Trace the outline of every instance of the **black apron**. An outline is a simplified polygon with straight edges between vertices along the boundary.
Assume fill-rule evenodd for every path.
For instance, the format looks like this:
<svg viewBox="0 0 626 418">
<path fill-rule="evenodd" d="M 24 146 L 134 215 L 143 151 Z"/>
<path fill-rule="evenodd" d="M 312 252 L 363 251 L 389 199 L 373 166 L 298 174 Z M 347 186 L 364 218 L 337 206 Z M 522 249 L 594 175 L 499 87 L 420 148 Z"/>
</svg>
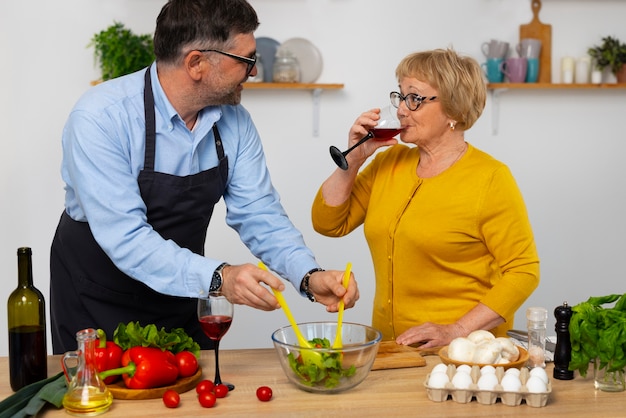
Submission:
<svg viewBox="0 0 626 418">
<path fill-rule="evenodd" d="M 142 326 L 153 323 L 160 329 L 184 328 L 189 335 L 205 349 L 213 348 L 213 343 L 203 333 L 198 322 L 196 310 L 197 299 L 170 296 L 156 292 L 144 284 L 122 273 L 112 262 L 96 242 L 87 223 L 72 220 L 64 210 L 56 231 L 51 250 L 51 271 L 50 290 L 53 351 L 58 354 L 77 349 L 76 332 L 85 328 L 101 328 L 105 330 L 109 338 L 113 339 L 113 332 L 120 322 L 139 321 Z M 215 205 L 224 193 L 228 171 L 228 160 L 225 155 L 217 126 L 212 127 L 219 161 L 218 166 L 195 174 L 181 177 L 154 171 L 156 140 L 155 111 L 150 72 L 150 67 L 145 74 L 144 104 L 145 108 L 146 136 L 144 169 L 139 173 L 138 182 L 142 198 L 146 205 L 148 222 L 162 237 L 203 256 L 207 228 Z"/>
</svg>

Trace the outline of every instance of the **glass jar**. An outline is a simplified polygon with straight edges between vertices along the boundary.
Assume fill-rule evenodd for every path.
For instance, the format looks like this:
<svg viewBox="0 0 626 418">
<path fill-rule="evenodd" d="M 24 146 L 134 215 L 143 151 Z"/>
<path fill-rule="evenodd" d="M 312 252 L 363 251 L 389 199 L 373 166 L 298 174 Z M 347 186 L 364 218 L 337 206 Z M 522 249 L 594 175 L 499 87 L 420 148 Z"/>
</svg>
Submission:
<svg viewBox="0 0 626 418">
<path fill-rule="evenodd" d="M 625 390 L 625 383 L 624 372 L 623 370 L 609 371 L 611 367 L 610 361 L 607 365 L 602 365 L 601 360 L 597 357 L 594 361 L 594 385 L 596 389 L 609 392 L 620 392 Z"/>
<path fill-rule="evenodd" d="M 273 66 L 273 82 L 282 83 L 296 83 L 300 81 L 300 68 L 297 60 L 290 51 L 278 49 Z"/>
<path fill-rule="evenodd" d="M 528 351 L 529 355 L 528 366 L 529 368 L 540 367 L 545 368 L 545 347 L 547 322 L 547 309 L 540 307 L 532 307 L 527 309 Z"/>
</svg>

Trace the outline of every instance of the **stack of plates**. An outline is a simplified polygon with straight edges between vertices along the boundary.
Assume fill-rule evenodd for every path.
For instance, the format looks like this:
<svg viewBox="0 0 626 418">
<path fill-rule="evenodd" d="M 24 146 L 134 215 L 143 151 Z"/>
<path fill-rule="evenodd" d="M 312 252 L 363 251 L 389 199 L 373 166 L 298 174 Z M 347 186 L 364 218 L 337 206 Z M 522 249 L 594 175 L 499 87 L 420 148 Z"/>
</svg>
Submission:
<svg viewBox="0 0 626 418">
<path fill-rule="evenodd" d="M 260 37 L 256 39 L 257 49 L 263 67 L 264 73 L 263 82 L 272 82 L 273 66 L 276 54 L 280 50 L 287 50 L 297 59 L 300 69 L 300 83 L 313 83 L 318 79 L 322 72 L 323 64 L 321 53 L 316 46 L 309 41 L 303 38 L 292 38 L 286 41 L 281 44 L 277 41 L 271 38 L 265 37 Z"/>
</svg>

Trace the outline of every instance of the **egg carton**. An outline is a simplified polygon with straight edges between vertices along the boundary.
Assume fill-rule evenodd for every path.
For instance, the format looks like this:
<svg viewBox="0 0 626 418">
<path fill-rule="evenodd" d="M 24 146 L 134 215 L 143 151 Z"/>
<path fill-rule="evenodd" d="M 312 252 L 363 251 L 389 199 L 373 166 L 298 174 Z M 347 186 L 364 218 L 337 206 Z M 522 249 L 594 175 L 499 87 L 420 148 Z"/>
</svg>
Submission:
<svg viewBox="0 0 626 418">
<path fill-rule="evenodd" d="M 444 388 L 438 388 L 430 387 L 428 383 L 430 379 L 430 373 L 428 374 L 424 383 L 428 397 L 431 401 L 438 402 L 442 402 L 446 401 L 450 398 L 457 403 L 468 403 L 475 399 L 480 404 L 487 405 L 491 405 L 495 403 L 499 400 L 504 404 L 508 406 L 520 406 L 523 400 L 527 405 L 534 407 L 541 407 L 545 406 L 552 390 L 552 384 L 548 378 L 547 391 L 539 393 L 530 392 L 526 386 L 530 373 L 526 367 L 521 368 L 519 377 L 522 385 L 519 391 L 514 392 L 510 391 L 505 391 L 500 383 L 505 374 L 504 367 L 496 367 L 496 375 L 498 383 L 493 390 L 483 390 L 479 389 L 477 382 L 481 375 L 480 369 L 477 365 L 472 366 L 470 374 L 472 381 L 468 389 L 456 389 L 452 383 L 453 377 L 456 373 L 457 366 L 450 364 L 447 369 L 447 373 L 450 381 L 446 383 Z"/>
</svg>

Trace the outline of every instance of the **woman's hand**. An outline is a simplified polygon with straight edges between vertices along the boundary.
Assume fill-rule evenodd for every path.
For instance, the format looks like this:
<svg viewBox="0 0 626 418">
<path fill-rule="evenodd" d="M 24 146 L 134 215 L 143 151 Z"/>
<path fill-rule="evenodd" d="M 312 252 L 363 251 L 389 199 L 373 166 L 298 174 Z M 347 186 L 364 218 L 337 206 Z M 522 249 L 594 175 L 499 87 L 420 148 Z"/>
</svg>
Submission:
<svg viewBox="0 0 626 418">
<path fill-rule="evenodd" d="M 394 145 L 398 143 L 397 139 L 391 138 L 386 140 L 378 139 L 370 139 L 359 146 L 349 153 L 346 157 L 349 167 L 359 168 L 366 160 L 370 156 L 380 147 Z M 375 108 L 361 114 L 355 121 L 350 129 L 348 147 L 351 147 L 368 134 L 370 130 L 376 126 L 380 117 L 380 108 Z"/>
<path fill-rule="evenodd" d="M 409 345 L 419 343 L 424 343 L 418 348 L 429 348 L 445 346 L 449 344 L 454 338 L 467 336 L 466 330 L 457 324 L 453 324 L 441 325 L 428 322 L 418 326 L 410 328 L 396 338 L 396 343 L 403 345 Z"/>
</svg>

